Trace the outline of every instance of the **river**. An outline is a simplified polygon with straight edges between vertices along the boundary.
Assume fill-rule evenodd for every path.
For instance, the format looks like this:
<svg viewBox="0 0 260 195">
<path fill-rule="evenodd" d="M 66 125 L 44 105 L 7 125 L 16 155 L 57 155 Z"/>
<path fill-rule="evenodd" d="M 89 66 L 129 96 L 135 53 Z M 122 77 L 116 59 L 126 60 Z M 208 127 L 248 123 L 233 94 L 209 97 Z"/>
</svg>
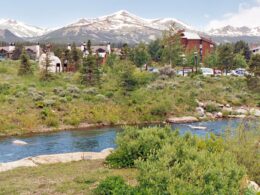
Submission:
<svg viewBox="0 0 260 195">
<path fill-rule="evenodd" d="M 77 152 L 99 152 L 104 149 L 108 148 L 112 148 L 116 147 L 115 140 L 117 133 L 121 131 L 121 127 L 111 127 L 109 128 L 96 129 L 88 130 L 78 130 L 49 133 L 29 135 L 25 136 L 11 137 L 0 139 L 0 163 L 14 161 L 28 157 L 41 155 L 52 154 L 64 153 Z M 240 125 L 243 124 L 251 125 L 249 123 L 243 120 L 239 119 L 233 119 L 231 120 L 226 120 L 212 121 L 202 122 L 187 124 L 178 124 L 172 125 L 172 129 L 179 129 L 180 133 L 183 134 L 186 132 L 190 132 L 199 136 L 204 136 L 210 133 L 215 133 L 213 134 L 220 135 L 226 128 L 235 129 Z M 16 140 L 20 140 L 28 143 L 27 145 L 19 146 L 12 143 Z M 198 130 L 192 129 L 195 127 L 203 127 L 207 130 Z"/>
</svg>

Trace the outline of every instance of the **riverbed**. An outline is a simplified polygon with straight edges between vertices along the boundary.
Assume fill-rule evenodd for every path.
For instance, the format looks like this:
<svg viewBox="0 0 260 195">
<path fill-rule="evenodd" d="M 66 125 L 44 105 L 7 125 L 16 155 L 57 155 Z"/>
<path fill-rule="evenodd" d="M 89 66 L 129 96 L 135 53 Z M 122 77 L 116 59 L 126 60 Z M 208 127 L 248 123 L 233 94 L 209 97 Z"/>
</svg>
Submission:
<svg viewBox="0 0 260 195">
<path fill-rule="evenodd" d="M 77 152 L 99 152 L 107 148 L 116 148 L 115 142 L 116 134 L 123 129 L 119 127 L 110 127 L 108 128 L 85 130 L 61 131 L 61 132 L 38 134 L 28 136 L 22 136 L 12 137 L 0 139 L 0 163 L 9 162 L 19 160 L 28 157 L 43 155 L 66 153 Z M 231 119 L 229 120 L 224 120 L 201 122 L 185 124 L 172 124 L 172 130 L 179 129 L 180 133 L 183 134 L 187 132 L 200 136 L 205 136 L 211 133 L 218 135 L 220 135 L 227 129 L 235 129 L 242 125 L 253 125 L 247 121 L 240 119 Z M 17 140 L 27 143 L 26 145 L 17 145 L 13 143 L 16 139 Z"/>
</svg>

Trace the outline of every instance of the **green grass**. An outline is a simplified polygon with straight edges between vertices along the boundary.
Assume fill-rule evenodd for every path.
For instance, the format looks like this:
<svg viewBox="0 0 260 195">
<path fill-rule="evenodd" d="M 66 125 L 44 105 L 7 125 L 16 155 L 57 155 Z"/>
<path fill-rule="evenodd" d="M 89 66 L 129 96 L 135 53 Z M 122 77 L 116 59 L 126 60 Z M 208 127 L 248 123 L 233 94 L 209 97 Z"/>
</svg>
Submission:
<svg viewBox="0 0 260 195">
<path fill-rule="evenodd" d="M 170 115 L 177 116 L 192 115 L 196 115 L 195 110 L 197 106 L 196 99 L 203 101 L 213 101 L 224 104 L 230 104 L 234 106 L 246 105 L 252 107 L 259 105 L 260 101 L 260 95 L 255 93 L 250 92 L 247 86 L 246 79 L 242 78 L 224 77 L 219 78 L 196 76 L 192 78 L 188 77 L 178 77 L 163 79 L 158 76 L 136 70 L 134 75 L 138 81 L 139 85 L 134 91 L 129 92 L 127 96 L 123 95 L 122 90 L 120 89 L 116 73 L 113 71 L 106 71 L 102 78 L 100 86 L 93 89 L 80 84 L 79 80 L 80 74 L 65 73 L 56 75 L 52 81 L 48 82 L 40 81 L 39 71 L 34 64 L 34 76 L 21 77 L 17 75 L 19 62 L 8 61 L 0 62 L 0 136 L 22 134 L 42 129 L 47 127 L 54 128 L 63 127 L 63 125 L 71 125 L 76 127 L 81 123 L 100 123 L 113 124 L 149 122 L 158 121 L 164 121 Z"/>
<path fill-rule="evenodd" d="M 122 176 L 128 184 L 132 185 L 136 185 L 136 177 L 138 173 L 136 169 L 109 169 L 103 166 L 103 161 L 83 161 L 79 162 L 75 162 L 66 164 L 46 165 L 33 168 L 21 168 L 6 172 L 0 174 L 0 194 L 6 195 L 13 194 L 92 194 L 97 185 L 108 176 Z"/>
</svg>

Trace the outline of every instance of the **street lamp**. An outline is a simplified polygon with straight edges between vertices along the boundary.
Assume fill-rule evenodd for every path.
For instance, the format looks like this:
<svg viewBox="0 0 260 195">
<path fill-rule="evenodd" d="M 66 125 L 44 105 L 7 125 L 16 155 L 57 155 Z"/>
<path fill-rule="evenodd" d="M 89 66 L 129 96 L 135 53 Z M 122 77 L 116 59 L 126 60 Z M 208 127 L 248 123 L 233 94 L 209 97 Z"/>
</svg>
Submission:
<svg viewBox="0 0 260 195">
<path fill-rule="evenodd" d="M 198 52 L 194 52 L 194 58 L 196 70 L 196 74 L 198 71 Z"/>
</svg>

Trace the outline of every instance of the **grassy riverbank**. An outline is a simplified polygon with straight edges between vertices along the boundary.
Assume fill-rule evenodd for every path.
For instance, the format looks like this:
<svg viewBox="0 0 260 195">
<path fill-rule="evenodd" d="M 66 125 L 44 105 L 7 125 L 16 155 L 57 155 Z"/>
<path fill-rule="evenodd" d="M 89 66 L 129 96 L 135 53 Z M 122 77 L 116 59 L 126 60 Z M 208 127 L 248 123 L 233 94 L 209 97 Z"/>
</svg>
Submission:
<svg viewBox="0 0 260 195">
<path fill-rule="evenodd" d="M 0 174 L 0 194 L 92 194 L 94 189 L 100 181 L 104 180 L 106 177 L 111 176 L 120 175 L 130 184 L 135 186 L 136 182 L 137 170 L 133 169 L 109 169 L 103 166 L 103 161 L 80 161 L 82 162 L 77 162 L 65 164 L 59 164 L 42 166 L 34 168 L 22 168 Z"/>
<path fill-rule="evenodd" d="M 90 124 L 122 124 L 126 123 L 130 124 L 157 121 L 164 121 L 169 116 L 196 116 L 197 100 L 202 101 L 210 101 L 222 104 L 229 104 L 232 106 L 241 106 L 256 107 L 260 105 L 260 98 L 259 94 L 251 92 L 247 86 L 246 78 L 224 77 L 205 77 L 201 76 L 189 77 L 176 77 L 170 78 L 163 75 L 156 75 L 135 69 L 132 75 L 136 86 L 126 93 L 122 87 L 119 77 L 120 67 L 115 67 L 112 69 L 104 68 L 99 87 L 92 88 L 81 85 L 79 81 L 80 76 L 79 73 L 66 73 L 57 75 L 50 81 L 46 82 L 39 80 L 39 72 L 36 67 L 33 76 L 25 77 L 17 76 L 19 62 L 15 62 L 5 61 L 0 63 L 0 136 L 20 134 L 41 131 L 48 129 L 62 129 L 68 127 L 78 127 L 81 123 Z M 214 111 L 215 107 L 207 108 Z"/>
</svg>

